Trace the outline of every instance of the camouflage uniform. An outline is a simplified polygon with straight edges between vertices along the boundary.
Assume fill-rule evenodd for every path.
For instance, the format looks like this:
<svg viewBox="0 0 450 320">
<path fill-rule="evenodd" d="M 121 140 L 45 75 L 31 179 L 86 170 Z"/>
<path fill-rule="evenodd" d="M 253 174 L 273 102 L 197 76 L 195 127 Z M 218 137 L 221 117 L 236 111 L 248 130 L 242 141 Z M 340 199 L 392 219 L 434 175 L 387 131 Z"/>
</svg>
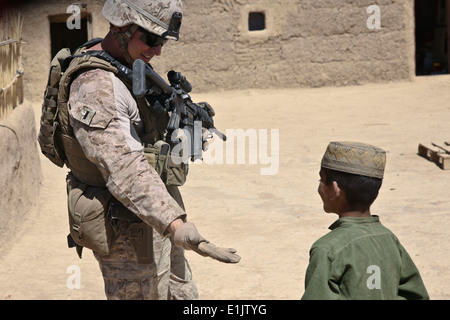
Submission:
<svg viewBox="0 0 450 320">
<path fill-rule="evenodd" d="M 187 222 L 182 199 L 177 186 L 182 185 L 187 172 L 183 164 L 174 165 L 171 154 L 166 155 L 167 164 L 158 167 L 161 153 L 154 168 L 163 168 L 162 173 L 154 169 L 151 164 L 153 154 L 146 151 L 163 140 L 169 118 L 167 114 L 154 112 L 146 99 L 134 97 L 131 92 L 130 79 L 119 74 L 113 62 L 78 54 L 89 48 L 84 47 L 78 51 L 59 82 L 57 124 L 54 137 L 56 146 L 62 144 L 66 158 L 64 163 L 72 170 L 68 177 L 68 195 L 70 235 L 78 248 L 87 247 L 93 250 L 103 275 L 108 299 L 197 299 L 198 295 L 189 266 L 184 256 L 184 249 L 192 250 L 203 256 L 207 256 L 225 263 L 237 263 L 240 259 L 233 248 L 218 248 L 200 235 L 193 223 Z M 115 27 L 130 26 L 123 31 L 117 32 L 111 26 L 111 32 L 129 68 L 133 62 L 126 46 L 138 27 L 165 39 L 178 39 L 182 13 L 181 0 L 107 0 L 103 9 L 103 16 Z M 98 200 L 108 198 L 107 202 L 99 204 L 104 210 L 110 209 L 105 217 L 114 217 L 112 208 L 120 208 L 127 218 L 118 217 L 105 225 L 103 214 L 95 223 L 90 218 L 91 214 L 99 215 L 98 201 L 94 210 L 89 200 Z M 184 220 L 182 224 L 177 223 L 170 240 L 165 233 L 169 225 L 176 219 Z M 77 207 L 79 199 L 83 199 L 83 214 Z M 156 44 L 149 36 L 147 45 L 152 46 Z M 100 192 L 101 197 L 96 197 L 92 192 Z M 70 220 L 79 219 L 75 224 Z"/>
<path fill-rule="evenodd" d="M 145 158 L 142 145 L 138 137 L 139 131 L 143 129 L 143 123 L 136 101 L 127 88 L 113 73 L 98 69 L 81 73 L 73 82 L 71 86 L 69 102 L 69 119 L 75 135 L 87 158 L 97 166 L 106 182 L 106 186 L 113 196 L 144 221 L 141 225 L 146 229 L 148 224 L 154 227 L 155 233 L 149 226 L 147 232 L 153 232 L 153 261 L 148 264 L 138 264 L 134 250 L 129 241 L 130 226 L 136 225 L 121 220 L 115 227 L 116 236 L 109 255 L 95 254 L 104 277 L 106 294 L 109 299 L 161 299 L 174 298 L 197 299 L 197 289 L 192 280 L 189 266 L 184 257 L 183 249 L 171 246 L 170 239 L 162 236 L 169 224 L 177 218 L 185 218 L 182 201 L 177 188 L 165 186 L 158 175 Z M 81 121 L 87 107 L 94 115 L 89 124 Z M 167 187 L 174 197 L 170 196 Z"/>
</svg>

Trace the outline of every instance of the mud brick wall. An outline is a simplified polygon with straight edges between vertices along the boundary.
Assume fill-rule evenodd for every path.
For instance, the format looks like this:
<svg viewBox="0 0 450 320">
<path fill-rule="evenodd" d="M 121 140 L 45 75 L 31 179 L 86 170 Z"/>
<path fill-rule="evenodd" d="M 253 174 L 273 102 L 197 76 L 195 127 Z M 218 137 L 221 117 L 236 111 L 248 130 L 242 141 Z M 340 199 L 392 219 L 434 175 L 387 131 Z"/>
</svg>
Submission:
<svg viewBox="0 0 450 320">
<path fill-rule="evenodd" d="M 366 83 L 414 79 L 415 74 L 414 57 L 414 26 L 413 1 L 407 0 L 184 0 L 184 15 L 180 41 L 172 42 L 164 47 L 162 56 L 151 61 L 155 68 L 163 77 L 171 68 L 182 72 L 194 86 L 194 92 L 259 88 L 288 88 L 353 85 Z M 27 89 L 32 98 L 40 99 L 51 59 L 50 48 L 51 42 L 49 16 L 65 13 L 72 0 L 27 1 L 20 9 L 26 16 L 24 27 L 24 57 L 27 73 L 25 79 Z M 108 30 L 108 24 L 100 14 L 104 0 L 84 0 L 79 3 L 87 4 L 83 11 L 91 15 L 92 19 L 90 37 L 103 37 Z M 366 22 L 370 16 L 366 10 L 370 5 L 377 5 L 380 9 L 381 29 L 369 29 Z M 249 31 L 248 18 L 251 12 L 263 13 L 265 17 L 265 30 Z"/>
<path fill-rule="evenodd" d="M 30 102 L 26 101 L 11 112 L 7 118 L 0 120 L 0 254 L 4 252 L 7 248 L 2 247 L 4 243 L 10 241 L 22 227 L 23 222 L 28 218 L 32 208 L 38 204 L 38 197 L 40 190 L 40 181 L 42 177 L 41 167 L 37 142 L 36 135 L 35 119 L 33 109 Z"/>
<path fill-rule="evenodd" d="M 180 55 L 178 61 L 186 61 L 186 65 L 179 64 L 192 81 L 203 89 L 219 90 L 224 89 L 267 88 L 273 87 L 286 88 L 353 85 L 362 83 L 410 79 L 414 78 L 414 36 L 413 1 L 403 0 L 300 0 L 296 1 L 282 0 L 217 1 L 209 0 L 185 0 L 186 14 L 179 51 Z M 262 31 L 248 31 L 248 16 L 250 12 L 264 12 L 266 20 L 266 29 Z M 367 13 L 367 7 L 374 4 L 380 7 L 381 30 L 372 30 L 367 27 L 367 20 L 371 15 Z"/>
</svg>

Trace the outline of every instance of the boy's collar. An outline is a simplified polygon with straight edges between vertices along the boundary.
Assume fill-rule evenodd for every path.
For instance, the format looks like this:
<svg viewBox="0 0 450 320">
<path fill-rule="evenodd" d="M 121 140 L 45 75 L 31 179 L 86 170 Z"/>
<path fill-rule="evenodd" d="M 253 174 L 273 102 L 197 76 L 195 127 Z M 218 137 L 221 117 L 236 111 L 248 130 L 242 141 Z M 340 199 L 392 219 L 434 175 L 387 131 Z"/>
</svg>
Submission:
<svg viewBox="0 0 450 320">
<path fill-rule="evenodd" d="M 331 225 L 330 225 L 329 229 L 332 230 L 342 226 L 347 226 L 359 224 L 368 224 L 377 223 L 381 220 L 379 220 L 379 216 L 375 215 L 370 216 L 372 217 L 344 217 L 340 218 Z"/>
</svg>

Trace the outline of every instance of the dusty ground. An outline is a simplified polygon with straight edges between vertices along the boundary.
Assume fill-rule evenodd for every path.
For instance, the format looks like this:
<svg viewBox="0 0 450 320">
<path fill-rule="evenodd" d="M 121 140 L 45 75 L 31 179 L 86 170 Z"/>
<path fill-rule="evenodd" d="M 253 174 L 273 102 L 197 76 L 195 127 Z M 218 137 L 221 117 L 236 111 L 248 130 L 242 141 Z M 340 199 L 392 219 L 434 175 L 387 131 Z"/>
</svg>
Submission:
<svg viewBox="0 0 450 320">
<path fill-rule="evenodd" d="M 243 258 L 238 265 L 226 265 L 189 252 L 188 256 L 202 299 L 298 299 L 302 296 L 309 248 L 317 238 L 328 232 L 328 227 L 337 217 L 323 212 L 320 199 L 317 194 L 319 162 L 328 142 L 332 140 L 352 140 L 370 143 L 388 150 L 387 165 L 383 186 L 371 212 L 380 216 L 382 222 L 397 235 L 417 264 L 432 299 L 450 299 L 450 246 L 448 242 L 450 226 L 450 171 L 443 170 L 416 154 L 419 142 L 441 142 L 450 140 L 448 129 L 450 121 L 450 76 L 428 78 L 419 78 L 414 82 L 368 85 L 355 87 L 260 91 L 252 90 L 192 95 L 195 101 L 207 100 L 217 111 L 216 126 L 223 130 L 240 128 L 263 134 L 262 129 L 279 129 L 279 169 L 276 175 L 261 175 L 261 169 L 269 166 L 259 156 L 256 164 L 236 164 L 195 164 L 191 166 L 188 182 L 182 189 L 189 217 L 205 237 L 218 245 L 235 247 Z M 33 212 L 15 241 L 0 254 L 0 299 L 104 299 L 103 284 L 97 263 L 90 252 L 86 251 L 82 260 L 66 244 L 68 229 L 64 178 L 67 170 L 54 167 L 46 158 L 41 158 L 43 177 L 40 204 Z M 68 269 L 72 266 L 78 266 L 81 273 L 81 289 L 71 289 L 67 287 Z M 34 105 L 37 113 L 41 107 L 39 102 Z"/>
</svg>

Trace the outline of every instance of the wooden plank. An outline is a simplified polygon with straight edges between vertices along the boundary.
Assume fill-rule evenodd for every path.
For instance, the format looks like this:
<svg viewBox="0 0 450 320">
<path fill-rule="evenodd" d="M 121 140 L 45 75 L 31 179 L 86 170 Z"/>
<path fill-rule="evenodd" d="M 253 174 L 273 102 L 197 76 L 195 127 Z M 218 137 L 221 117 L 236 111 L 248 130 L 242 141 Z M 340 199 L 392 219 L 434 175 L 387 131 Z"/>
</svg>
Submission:
<svg viewBox="0 0 450 320">
<path fill-rule="evenodd" d="M 432 162 L 436 163 L 441 169 L 446 170 L 450 169 L 450 154 L 447 153 L 441 148 L 436 147 L 432 145 L 422 144 L 424 143 L 419 143 L 418 150 L 418 154 L 423 157 Z"/>
<path fill-rule="evenodd" d="M 436 155 L 440 150 L 434 146 L 421 143 L 419 143 L 418 150 L 418 154 L 422 156 L 431 160 L 432 157 L 435 157 L 435 153 Z"/>
<path fill-rule="evenodd" d="M 450 155 L 446 154 L 444 154 L 439 157 L 439 162 L 440 166 L 443 170 L 447 170 L 450 169 Z"/>
</svg>

